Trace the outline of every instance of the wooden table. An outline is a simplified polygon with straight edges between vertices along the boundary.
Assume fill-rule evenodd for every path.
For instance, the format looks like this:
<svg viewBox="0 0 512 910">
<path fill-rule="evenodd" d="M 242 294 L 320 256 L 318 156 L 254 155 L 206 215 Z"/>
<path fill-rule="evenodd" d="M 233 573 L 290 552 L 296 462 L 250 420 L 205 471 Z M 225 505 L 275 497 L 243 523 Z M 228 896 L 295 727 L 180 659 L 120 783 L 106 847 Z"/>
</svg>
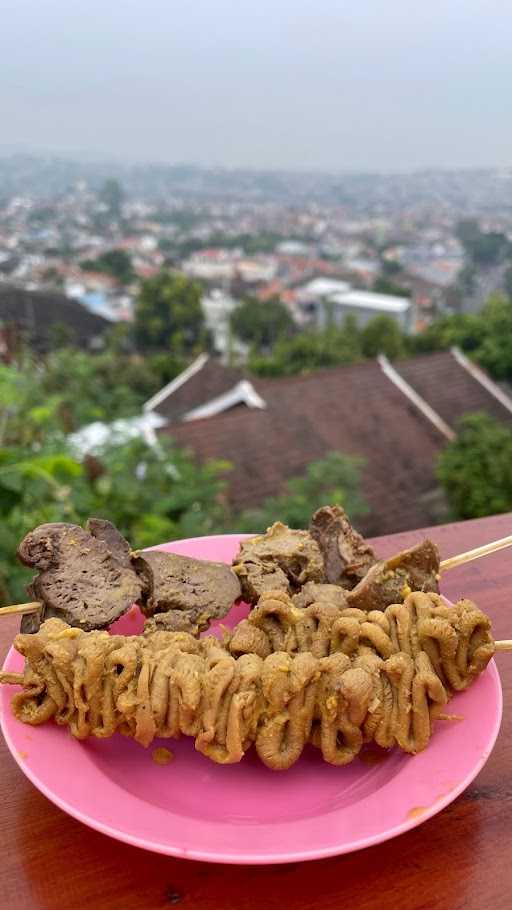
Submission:
<svg viewBox="0 0 512 910">
<path fill-rule="evenodd" d="M 497 745 L 485 768 L 465 793 L 439 815 L 396 840 L 350 855 L 309 863 L 261 867 L 219 866 L 169 858 L 126 846 L 89 829 L 61 812 L 27 781 L 10 756 L 2 740 L 0 747 L 0 907 L 4 910 L 76 910 L 85 906 L 100 910 L 157 910 L 174 906 L 211 910 L 297 910 L 351 907 L 356 910 L 508 910 L 512 905 L 512 788 L 512 654 L 500 654 L 497 659 L 504 690 L 504 721 Z M 492 617 L 496 638 L 512 638 L 512 554 L 508 550 L 451 571 L 443 582 L 443 592 L 452 599 L 464 595 L 471 597 Z M 429 530 L 445 557 L 512 533 L 512 514 Z M 376 551 L 386 556 L 421 539 L 425 532 L 415 531 L 379 539 Z M 20 622 L 6 617 L 0 623 L 0 659 L 4 658 Z"/>
</svg>

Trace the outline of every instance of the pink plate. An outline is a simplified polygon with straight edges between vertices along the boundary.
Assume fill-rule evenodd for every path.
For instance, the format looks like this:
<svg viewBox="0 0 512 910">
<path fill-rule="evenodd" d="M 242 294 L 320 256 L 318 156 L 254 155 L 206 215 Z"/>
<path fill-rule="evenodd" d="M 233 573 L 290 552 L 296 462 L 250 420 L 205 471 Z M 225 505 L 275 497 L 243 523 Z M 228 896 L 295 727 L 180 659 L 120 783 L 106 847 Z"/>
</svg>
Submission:
<svg viewBox="0 0 512 910">
<path fill-rule="evenodd" d="M 344 769 L 326 765 L 316 750 L 309 747 L 296 765 L 285 773 L 271 772 L 250 752 L 239 765 L 217 766 L 195 751 L 192 740 L 158 741 L 148 751 L 119 734 L 108 740 L 76 741 L 65 728 L 50 724 L 34 729 L 15 720 L 10 712 L 11 687 L 0 687 L 1 725 L 8 747 L 21 769 L 37 788 L 63 810 L 93 828 L 122 841 L 157 852 L 183 858 L 228 863 L 279 863 L 313 859 L 345 853 L 387 840 L 414 827 L 442 810 L 469 785 L 486 761 L 494 745 L 501 721 L 502 695 L 498 673 L 493 661 L 469 691 L 454 697 L 449 710 L 462 720 L 438 723 L 428 749 L 414 758 L 394 750 L 386 753 L 369 750 Z M 164 544 L 160 549 L 231 563 L 241 536 L 221 535 Z M 136 609 L 116 623 L 118 632 L 139 633 L 143 622 Z M 172 746 L 174 762 L 161 767 L 152 760 L 153 747 Z M 4 668 L 20 672 L 24 661 L 11 648 Z M 242 606 L 232 610 L 228 624 L 237 622 L 248 610 Z"/>
</svg>

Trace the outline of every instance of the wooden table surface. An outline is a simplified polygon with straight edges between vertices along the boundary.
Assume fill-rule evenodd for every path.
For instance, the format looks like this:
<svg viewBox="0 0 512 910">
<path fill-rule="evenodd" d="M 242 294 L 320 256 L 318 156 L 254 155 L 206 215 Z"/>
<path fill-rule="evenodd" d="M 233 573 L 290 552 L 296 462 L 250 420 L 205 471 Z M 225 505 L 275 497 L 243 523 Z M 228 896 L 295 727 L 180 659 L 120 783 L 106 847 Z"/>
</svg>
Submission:
<svg viewBox="0 0 512 910">
<path fill-rule="evenodd" d="M 0 907 L 4 910 L 76 910 L 85 906 L 100 910 L 157 910 L 174 906 L 212 910 L 291 910 L 298 908 L 372 910 L 510 910 L 512 902 L 512 654 L 503 653 L 497 659 L 504 691 L 504 720 L 495 750 L 481 773 L 466 792 L 440 814 L 414 830 L 384 844 L 342 857 L 306 863 L 263 867 L 223 866 L 168 858 L 116 842 L 68 817 L 37 791 L 17 768 L 2 739 L 0 746 Z M 464 595 L 472 598 L 493 618 L 495 638 L 512 638 L 512 553 L 508 550 L 451 571 L 443 581 L 442 590 L 451 600 Z M 429 533 L 445 557 L 512 533 L 512 514 L 431 529 Z M 386 556 L 421 539 L 425 532 L 414 531 L 379 539 L 376 552 Z M 6 654 L 20 621 L 5 617 L 0 623 L 0 659 Z"/>
</svg>

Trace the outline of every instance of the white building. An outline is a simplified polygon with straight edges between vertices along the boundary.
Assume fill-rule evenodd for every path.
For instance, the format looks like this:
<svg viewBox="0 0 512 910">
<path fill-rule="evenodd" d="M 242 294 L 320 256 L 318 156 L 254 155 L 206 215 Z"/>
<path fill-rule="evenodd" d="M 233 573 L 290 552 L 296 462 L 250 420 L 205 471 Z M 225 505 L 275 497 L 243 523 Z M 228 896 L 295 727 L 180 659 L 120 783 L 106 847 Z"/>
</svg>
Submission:
<svg viewBox="0 0 512 910">
<path fill-rule="evenodd" d="M 348 290 L 348 291 L 332 295 L 317 308 L 317 322 L 320 328 L 324 328 L 330 323 L 341 326 L 346 316 L 351 315 L 355 317 L 359 326 L 364 327 L 374 316 L 386 315 L 394 319 L 402 330 L 406 332 L 411 332 L 413 327 L 412 308 L 411 301 L 407 298 L 383 294 L 362 290 Z"/>
<path fill-rule="evenodd" d="M 308 318 L 322 328 L 330 324 L 341 325 L 346 315 L 354 315 L 359 325 L 363 326 L 376 315 L 385 314 L 395 319 L 403 330 L 407 332 L 412 331 L 412 302 L 407 298 L 361 290 L 353 289 L 348 282 L 332 278 L 320 277 L 314 279 L 297 289 L 296 298 L 304 319 Z"/>
</svg>

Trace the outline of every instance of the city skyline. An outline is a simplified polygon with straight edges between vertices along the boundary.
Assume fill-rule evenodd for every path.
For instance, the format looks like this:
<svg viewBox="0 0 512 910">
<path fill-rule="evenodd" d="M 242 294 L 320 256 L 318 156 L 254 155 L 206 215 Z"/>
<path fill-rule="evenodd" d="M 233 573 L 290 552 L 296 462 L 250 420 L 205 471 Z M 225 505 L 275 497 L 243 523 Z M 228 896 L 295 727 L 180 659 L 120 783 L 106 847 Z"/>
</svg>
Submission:
<svg viewBox="0 0 512 910">
<path fill-rule="evenodd" d="M 0 115 L 3 123 L 1 147 L 125 162 L 185 162 L 212 167 L 354 172 L 388 172 L 505 167 L 511 163 L 512 131 L 507 85 L 510 70 L 507 21 L 512 13 L 495 2 L 454 2 L 449 9 L 437 0 L 426 9 L 415 8 L 413 22 L 409 5 L 402 1 L 352 4 L 320 0 L 314 6 L 304 1 L 282 3 L 278 9 L 268 0 L 256 6 L 220 0 L 214 5 L 202 0 L 190 7 L 150 0 L 141 15 L 140 4 L 129 2 L 112 10 L 96 0 L 69 5 L 57 0 L 43 7 L 30 0 L 5 10 L 0 41 L 1 64 Z"/>
</svg>

